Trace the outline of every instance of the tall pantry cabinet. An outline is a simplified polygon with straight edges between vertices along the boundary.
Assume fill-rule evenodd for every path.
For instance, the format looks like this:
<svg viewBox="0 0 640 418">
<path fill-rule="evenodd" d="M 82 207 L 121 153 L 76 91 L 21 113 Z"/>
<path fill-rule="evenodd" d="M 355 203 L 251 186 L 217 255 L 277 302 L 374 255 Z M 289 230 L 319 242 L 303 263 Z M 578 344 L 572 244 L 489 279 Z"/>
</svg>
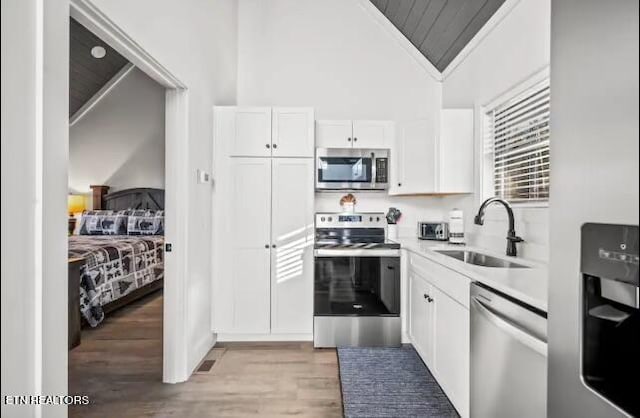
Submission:
<svg viewBox="0 0 640 418">
<path fill-rule="evenodd" d="M 213 271 L 213 296 L 212 323 L 219 340 L 236 340 L 301 339 L 312 335 L 313 260 L 312 255 L 313 234 L 314 174 L 313 167 L 314 145 L 314 109 L 304 108 L 233 107 L 214 107 L 214 124 Z"/>
</svg>

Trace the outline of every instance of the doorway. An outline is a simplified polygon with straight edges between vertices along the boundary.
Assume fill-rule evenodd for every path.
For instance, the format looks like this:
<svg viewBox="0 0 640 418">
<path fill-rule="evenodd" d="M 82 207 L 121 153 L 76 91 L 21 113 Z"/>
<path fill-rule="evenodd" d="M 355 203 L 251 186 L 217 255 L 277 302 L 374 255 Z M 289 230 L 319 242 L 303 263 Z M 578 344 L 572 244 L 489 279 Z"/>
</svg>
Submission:
<svg viewBox="0 0 640 418">
<path fill-rule="evenodd" d="M 88 2 L 80 0 L 72 0 L 70 6 L 71 17 L 109 45 L 134 66 L 166 89 L 165 98 L 165 147 L 164 234 L 165 240 L 164 263 L 164 282 L 162 334 L 162 381 L 166 383 L 175 383 L 187 380 L 190 373 L 187 366 L 185 301 L 186 257 L 185 250 L 186 246 L 187 192 L 187 150 L 188 94 L 187 86 L 159 63 L 156 59 L 143 49 L 103 13 Z"/>
</svg>

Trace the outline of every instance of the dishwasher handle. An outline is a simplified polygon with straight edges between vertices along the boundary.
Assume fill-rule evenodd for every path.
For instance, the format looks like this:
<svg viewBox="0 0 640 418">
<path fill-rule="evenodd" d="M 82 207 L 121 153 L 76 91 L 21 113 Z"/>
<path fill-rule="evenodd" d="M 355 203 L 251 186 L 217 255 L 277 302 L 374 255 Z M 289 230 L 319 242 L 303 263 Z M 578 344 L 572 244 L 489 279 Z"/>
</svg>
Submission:
<svg viewBox="0 0 640 418">
<path fill-rule="evenodd" d="M 493 310 L 482 302 L 476 297 L 472 297 L 471 301 L 482 315 L 494 325 L 520 342 L 543 356 L 547 357 L 547 346 L 546 342 L 532 335 L 522 328 L 513 323 L 503 316 Z"/>
</svg>

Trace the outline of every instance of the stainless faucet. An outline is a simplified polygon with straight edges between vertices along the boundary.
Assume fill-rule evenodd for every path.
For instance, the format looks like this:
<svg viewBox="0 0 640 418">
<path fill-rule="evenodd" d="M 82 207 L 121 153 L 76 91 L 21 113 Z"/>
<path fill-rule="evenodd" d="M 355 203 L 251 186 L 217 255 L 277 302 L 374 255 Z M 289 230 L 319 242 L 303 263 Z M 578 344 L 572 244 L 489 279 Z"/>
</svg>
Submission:
<svg viewBox="0 0 640 418">
<path fill-rule="evenodd" d="M 515 234 L 514 217 L 512 209 L 509 203 L 502 199 L 493 197 L 484 201 L 480 207 L 478 213 L 474 218 L 474 223 L 477 225 L 483 225 L 484 221 L 484 212 L 487 206 L 495 202 L 500 203 L 506 208 L 509 221 L 508 234 L 506 238 L 507 240 L 507 245 L 506 256 L 517 256 L 517 252 L 516 243 L 524 241 L 523 239 Z"/>
</svg>

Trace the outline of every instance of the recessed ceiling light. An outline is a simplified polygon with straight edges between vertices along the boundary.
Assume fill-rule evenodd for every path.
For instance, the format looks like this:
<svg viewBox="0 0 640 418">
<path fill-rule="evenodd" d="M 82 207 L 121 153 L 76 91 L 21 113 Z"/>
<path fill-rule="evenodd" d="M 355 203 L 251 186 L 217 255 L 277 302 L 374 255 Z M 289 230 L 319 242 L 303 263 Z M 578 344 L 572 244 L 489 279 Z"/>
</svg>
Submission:
<svg viewBox="0 0 640 418">
<path fill-rule="evenodd" d="M 100 46 L 94 46 L 91 50 L 91 55 L 95 58 L 100 59 L 106 56 L 106 50 L 104 47 Z"/>
</svg>

